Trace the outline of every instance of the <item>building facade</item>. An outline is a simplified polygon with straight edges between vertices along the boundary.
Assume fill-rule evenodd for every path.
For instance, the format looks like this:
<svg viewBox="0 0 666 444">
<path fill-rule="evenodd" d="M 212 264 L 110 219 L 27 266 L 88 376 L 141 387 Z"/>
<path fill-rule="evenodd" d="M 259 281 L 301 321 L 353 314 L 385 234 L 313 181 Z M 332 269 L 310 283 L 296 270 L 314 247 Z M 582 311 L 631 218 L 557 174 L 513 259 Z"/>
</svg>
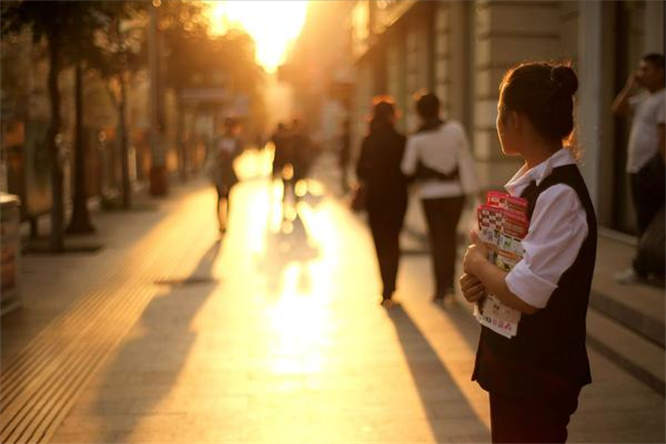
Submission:
<svg viewBox="0 0 666 444">
<path fill-rule="evenodd" d="M 519 166 L 518 159 L 502 157 L 495 129 L 499 83 L 505 71 L 518 62 L 540 60 L 570 60 L 578 74 L 580 86 L 577 96 L 577 122 L 576 139 L 583 153 L 581 167 L 597 209 L 601 225 L 615 230 L 632 233 L 635 224 L 624 166 L 629 122 L 611 116 L 610 103 L 644 53 L 664 51 L 664 3 L 656 1 L 526 1 L 482 0 L 468 1 L 358 0 L 350 11 L 350 21 L 356 80 L 352 112 L 354 139 L 358 142 L 365 132 L 372 97 L 377 94 L 389 94 L 393 96 L 402 115 L 398 126 L 409 134 L 417 125 L 412 96 L 424 88 L 435 92 L 441 98 L 443 115 L 460 121 L 467 127 L 483 188 L 501 188 Z"/>
</svg>

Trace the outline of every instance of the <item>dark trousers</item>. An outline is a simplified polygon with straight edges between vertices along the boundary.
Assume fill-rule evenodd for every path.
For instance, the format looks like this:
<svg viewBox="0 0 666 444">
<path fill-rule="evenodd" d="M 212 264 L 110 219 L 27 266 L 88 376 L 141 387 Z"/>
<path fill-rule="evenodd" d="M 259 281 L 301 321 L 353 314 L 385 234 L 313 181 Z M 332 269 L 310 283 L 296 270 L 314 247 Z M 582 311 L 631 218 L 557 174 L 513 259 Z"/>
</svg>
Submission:
<svg viewBox="0 0 666 444">
<path fill-rule="evenodd" d="M 464 203 L 464 196 L 429 199 L 422 199 L 422 205 L 428 227 L 433 269 L 435 280 L 435 297 L 443 297 L 453 290 L 454 272 L 456 253 L 456 230 L 462 211 Z"/>
<path fill-rule="evenodd" d="M 229 218 L 229 213 L 230 203 L 229 199 L 230 191 L 230 187 L 226 186 L 216 185 L 217 196 L 217 200 L 216 213 L 220 229 L 226 228 L 227 223 Z"/>
<path fill-rule="evenodd" d="M 368 206 L 368 216 L 369 224 L 376 251 L 383 287 L 382 293 L 384 297 L 390 297 L 396 288 L 396 280 L 400 255 L 399 242 L 399 238 L 403 223 L 406 207 L 406 203 L 396 208 L 389 209 L 380 207 L 375 209 L 371 206 Z"/>
<path fill-rule="evenodd" d="M 570 417 L 578 407 L 578 392 L 563 394 L 556 399 L 545 399 L 540 397 L 530 398 L 517 398 L 505 396 L 490 392 L 491 429 L 492 443 L 564 443 L 568 439 L 567 427 Z"/>
<path fill-rule="evenodd" d="M 657 154 L 644 166 L 636 173 L 630 175 L 630 181 L 631 191 L 637 222 L 638 234 L 639 238 L 642 237 L 655 216 L 664 204 L 665 200 L 665 169 L 663 161 L 660 154 Z M 633 267 L 639 275 L 643 275 L 647 274 L 646 267 L 641 265 L 639 261 L 634 260 Z"/>
</svg>

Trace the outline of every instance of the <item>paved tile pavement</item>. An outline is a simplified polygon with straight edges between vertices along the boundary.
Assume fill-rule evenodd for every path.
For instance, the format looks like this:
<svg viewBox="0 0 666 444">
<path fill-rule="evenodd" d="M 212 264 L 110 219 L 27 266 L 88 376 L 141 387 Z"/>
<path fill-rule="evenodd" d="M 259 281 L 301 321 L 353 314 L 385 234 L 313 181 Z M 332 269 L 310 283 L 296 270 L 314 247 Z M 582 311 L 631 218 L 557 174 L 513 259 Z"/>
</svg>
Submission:
<svg viewBox="0 0 666 444">
<path fill-rule="evenodd" d="M 379 306 L 379 281 L 370 238 L 363 222 L 316 183 L 296 211 L 287 211 L 290 221 L 281 222 L 279 189 L 260 177 L 262 156 L 251 152 L 245 159 L 246 168 L 257 172 L 235 189 L 229 233 L 219 242 L 213 219 L 214 191 L 201 184 L 192 184 L 161 205 L 159 211 L 99 224 L 109 231 L 106 248 L 96 257 L 83 260 L 26 257 L 26 268 L 31 280 L 21 321 L 3 319 L 3 335 L 13 345 L 3 352 L 3 369 L 42 329 L 50 327 L 48 316 L 65 314 L 106 279 L 122 280 L 142 271 L 152 279 L 135 281 L 150 292 L 134 321 L 77 393 L 50 440 L 55 443 L 100 443 L 121 442 L 374 443 L 489 442 L 487 395 L 469 380 L 479 328 L 468 315 L 468 307 L 453 303 L 442 307 L 429 303 L 430 283 L 428 257 L 413 255 L 403 259 L 396 305 L 388 310 Z M 664 442 L 664 399 L 597 354 L 591 353 L 594 383 L 584 391 L 570 427 L 570 442 Z M 140 262 L 152 250 L 156 256 L 151 269 Z M 41 277 L 48 267 L 58 273 L 56 280 Z M 49 299 L 33 294 L 50 286 Z M 30 326 L 22 337 L 15 330 L 20 324 Z M 122 268 L 122 274 L 105 273 L 108 268 Z M 100 222 L 117 216 L 99 214 Z M 99 330 L 104 329 L 104 318 L 99 317 Z"/>
</svg>

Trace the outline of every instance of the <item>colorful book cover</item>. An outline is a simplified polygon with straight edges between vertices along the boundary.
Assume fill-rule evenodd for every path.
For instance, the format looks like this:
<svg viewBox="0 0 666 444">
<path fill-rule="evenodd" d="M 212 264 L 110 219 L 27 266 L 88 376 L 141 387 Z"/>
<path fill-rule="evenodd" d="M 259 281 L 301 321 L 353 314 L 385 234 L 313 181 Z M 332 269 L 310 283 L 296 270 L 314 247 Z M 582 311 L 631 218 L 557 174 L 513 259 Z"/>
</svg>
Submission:
<svg viewBox="0 0 666 444">
<path fill-rule="evenodd" d="M 527 217 L 527 201 L 523 198 L 511 196 L 504 192 L 492 191 L 487 194 L 486 203 L 477 208 L 477 219 L 479 231 L 479 237 L 489 250 L 489 260 L 503 270 L 508 272 L 522 259 L 524 252 L 521 242 L 529 230 L 529 221 Z M 488 294 L 480 304 L 475 305 L 474 315 L 481 324 L 506 337 L 510 338 L 516 335 L 521 315 L 520 312 L 505 305 L 493 294 Z"/>
</svg>

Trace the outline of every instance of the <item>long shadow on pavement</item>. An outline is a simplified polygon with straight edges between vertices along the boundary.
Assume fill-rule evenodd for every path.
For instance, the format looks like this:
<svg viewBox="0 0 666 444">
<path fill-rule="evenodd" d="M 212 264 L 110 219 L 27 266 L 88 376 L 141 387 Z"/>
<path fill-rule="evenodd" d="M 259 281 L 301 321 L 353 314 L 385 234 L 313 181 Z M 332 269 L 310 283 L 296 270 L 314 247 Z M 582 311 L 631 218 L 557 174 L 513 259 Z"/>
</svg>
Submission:
<svg viewBox="0 0 666 444">
<path fill-rule="evenodd" d="M 160 285 L 168 285 L 172 288 L 168 294 L 155 296 L 145 310 L 132 331 L 136 336 L 123 343 L 114 360 L 105 367 L 105 378 L 101 384 L 92 412 L 99 419 L 99 443 L 130 442 L 130 436 L 142 419 L 152 415 L 163 415 L 171 418 L 168 422 L 176 423 L 187 414 L 187 406 L 158 408 L 158 404 L 165 399 L 173 389 L 187 360 L 189 352 L 196 338 L 196 333 L 191 329 L 190 322 L 217 286 L 211 272 L 221 247 L 221 241 L 216 241 L 201 258 L 193 272 L 186 279 L 156 282 Z M 177 428 L 173 424 L 160 433 L 166 433 Z"/>
<path fill-rule="evenodd" d="M 258 269 L 267 277 L 268 289 L 273 300 L 279 297 L 285 269 L 291 264 L 299 264 L 298 287 L 301 293 L 306 294 L 310 292 L 311 284 L 304 265 L 316 259 L 320 254 L 319 249 L 311 243 L 309 236 L 300 215 L 296 214 L 295 219 L 289 222 L 291 230 L 287 232 L 281 231 L 277 233 L 266 232 L 266 254 L 256 259 Z"/>
<path fill-rule="evenodd" d="M 437 442 L 485 442 L 489 440 L 489 432 L 472 408 L 459 388 L 446 367 L 441 361 L 427 340 L 405 310 L 399 305 L 393 305 L 387 312 L 389 318 L 393 322 L 414 382 L 420 396 L 424 410 L 430 423 L 432 433 Z"/>
</svg>

